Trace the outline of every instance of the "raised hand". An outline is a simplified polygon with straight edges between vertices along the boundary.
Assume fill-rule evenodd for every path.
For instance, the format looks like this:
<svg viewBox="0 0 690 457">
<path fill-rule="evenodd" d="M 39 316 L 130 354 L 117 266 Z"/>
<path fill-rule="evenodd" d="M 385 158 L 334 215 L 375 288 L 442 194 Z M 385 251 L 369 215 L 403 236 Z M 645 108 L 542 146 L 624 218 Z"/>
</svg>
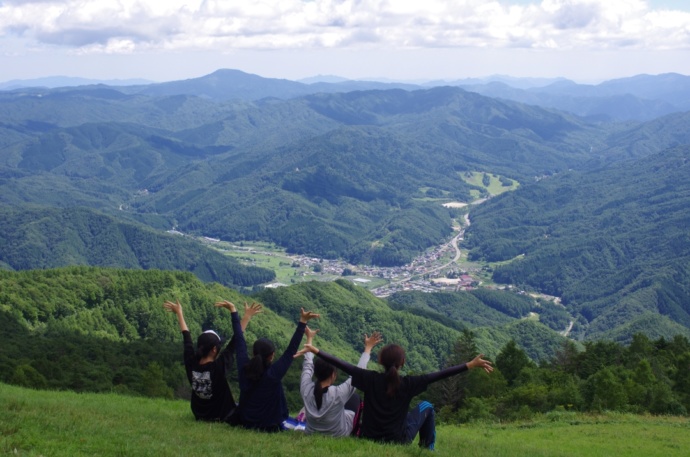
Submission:
<svg viewBox="0 0 690 457">
<path fill-rule="evenodd" d="M 177 317 L 178 323 L 181 331 L 189 331 L 185 321 L 183 314 L 182 307 L 178 299 L 176 302 L 166 301 L 163 305 L 166 311 L 174 313 Z"/>
<path fill-rule="evenodd" d="M 166 311 L 171 312 L 177 314 L 181 314 L 182 312 L 182 307 L 178 300 L 174 303 L 170 301 L 166 301 L 163 305 L 166 310 Z"/>
<path fill-rule="evenodd" d="M 319 353 L 319 349 L 311 344 L 307 343 L 308 344 L 305 344 L 303 348 L 296 353 L 293 357 L 294 358 L 300 357 L 301 356 L 308 352 L 315 354 L 315 355 Z"/>
<path fill-rule="evenodd" d="M 377 331 L 374 331 L 371 336 L 364 334 L 364 338 L 365 352 L 370 352 L 373 347 L 379 343 L 383 341 L 383 337 L 381 333 Z"/>
<path fill-rule="evenodd" d="M 235 305 L 232 303 L 226 300 L 222 301 L 220 301 L 215 303 L 216 307 L 228 309 L 229 311 L 233 313 L 237 311 Z"/>
<path fill-rule="evenodd" d="M 320 314 L 315 313 L 310 311 L 305 311 L 304 308 L 301 308 L 301 312 L 300 321 L 302 323 L 307 323 L 309 320 L 320 317 Z"/>
<path fill-rule="evenodd" d="M 249 319 L 250 318 L 255 315 L 261 313 L 263 313 L 263 305 L 259 303 L 253 301 L 251 305 L 248 305 L 246 301 L 244 304 L 244 316 L 249 316 Z"/>
<path fill-rule="evenodd" d="M 307 326 L 305 330 L 305 334 L 307 337 L 306 344 L 310 344 L 311 346 L 314 336 L 321 330 L 317 329 L 313 330 L 311 329 Z"/>
<path fill-rule="evenodd" d="M 493 370 L 492 362 L 483 359 L 484 355 L 480 354 L 468 363 L 467 361 L 467 366 L 469 369 L 478 368 L 483 368 L 487 373 L 491 373 Z"/>
</svg>

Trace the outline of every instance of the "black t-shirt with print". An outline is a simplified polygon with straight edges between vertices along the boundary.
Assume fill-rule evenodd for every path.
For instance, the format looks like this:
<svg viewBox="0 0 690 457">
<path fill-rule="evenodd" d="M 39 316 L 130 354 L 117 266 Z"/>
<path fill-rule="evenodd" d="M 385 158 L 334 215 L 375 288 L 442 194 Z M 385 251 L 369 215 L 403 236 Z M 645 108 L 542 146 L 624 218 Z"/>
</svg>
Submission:
<svg viewBox="0 0 690 457">
<path fill-rule="evenodd" d="M 234 337 L 215 361 L 201 365 L 196 360 L 193 342 L 189 331 L 183 331 L 184 353 L 184 363 L 188 379 L 192 388 L 191 408 L 197 420 L 223 420 L 235 408 L 235 402 L 227 381 L 226 375 L 232 367 L 234 360 Z"/>
</svg>

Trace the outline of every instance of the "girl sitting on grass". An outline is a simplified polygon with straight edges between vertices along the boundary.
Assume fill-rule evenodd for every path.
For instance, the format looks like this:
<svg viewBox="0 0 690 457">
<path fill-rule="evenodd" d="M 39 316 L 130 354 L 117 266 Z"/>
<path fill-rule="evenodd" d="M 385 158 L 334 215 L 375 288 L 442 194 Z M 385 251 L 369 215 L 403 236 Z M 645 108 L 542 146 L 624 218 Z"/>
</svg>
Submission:
<svg viewBox="0 0 690 457">
<path fill-rule="evenodd" d="M 166 301 L 163 306 L 166 310 L 175 314 L 183 337 L 183 356 L 186 373 L 192 389 L 191 404 L 191 410 L 197 420 L 214 421 L 221 421 L 226 419 L 236 405 L 226 378 L 233 364 L 236 338 L 232 339 L 225 349 L 221 351 L 222 341 L 218 334 L 212 330 L 208 330 L 199 335 L 195 351 L 192 338 L 184 318 L 181 303 Z M 250 306 L 245 306 L 245 311 L 240 328 L 245 329 L 254 314 L 262 312 L 260 304 L 255 303 Z"/>
<path fill-rule="evenodd" d="M 314 361 L 314 355 L 310 352 L 306 352 L 304 358 L 300 387 L 300 392 L 304 403 L 306 419 L 305 434 L 318 433 L 336 437 L 347 436 L 352 433 L 356 413 L 360 405 L 360 398 L 355 392 L 351 377 L 340 385 L 332 386 L 337 378 L 337 371 L 335 367 L 323 359 L 319 358 Z M 374 332 L 371 337 L 365 335 L 365 347 L 357 366 L 365 369 L 370 358 L 371 349 L 383 339 L 379 332 Z M 313 331 L 307 327 L 305 332 L 307 336 L 306 344 L 311 345 L 314 337 L 318 330 Z M 313 374 L 317 380 L 312 381 Z"/>
<path fill-rule="evenodd" d="M 311 352 L 352 376 L 352 385 L 364 392 L 364 407 L 361 437 L 379 441 L 409 444 L 419 432 L 419 446 L 433 450 L 435 443 L 435 426 L 434 411 L 431 404 L 424 401 L 408 412 L 411 399 L 426 390 L 429 384 L 474 368 L 482 368 L 488 373 L 494 370 L 490 362 L 483 359 L 481 355 L 466 363 L 435 372 L 416 376 L 400 376 L 399 372 L 405 362 L 405 351 L 401 346 L 394 344 L 387 345 L 379 352 L 378 361 L 385 369 L 384 373 L 364 369 L 352 365 L 320 350 L 309 343 L 299 353 Z"/>
<path fill-rule="evenodd" d="M 233 327 L 236 340 L 236 352 L 240 390 L 239 421 L 243 427 L 260 431 L 275 432 L 284 430 L 283 423 L 288 417 L 288 410 L 282 380 L 291 364 L 294 356 L 298 349 L 308 321 L 320 317 L 316 313 L 304 311 L 302 307 L 299 323 L 286 349 L 279 359 L 274 362 L 275 348 L 274 343 L 265 338 L 258 339 L 253 346 L 253 355 L 250 360 L 243 331 L 237 313 L 233 304 L 229 302 L 224 302 L 226 307 L 231 310 Z"/>
</svg>

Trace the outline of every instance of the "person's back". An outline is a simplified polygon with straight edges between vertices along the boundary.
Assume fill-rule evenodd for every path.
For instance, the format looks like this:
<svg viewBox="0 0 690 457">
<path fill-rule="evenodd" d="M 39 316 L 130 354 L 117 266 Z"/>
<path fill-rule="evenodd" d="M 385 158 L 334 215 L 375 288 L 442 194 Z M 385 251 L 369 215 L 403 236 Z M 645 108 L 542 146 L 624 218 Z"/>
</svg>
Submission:
<svg viewBox="0 0 690 457">
<path fill-rule="evenodd" d="M 249 358 L 245 339 L 236 312 L 232 316 L 233 327 L 236 337 L 236 356 L 237 360 L 240 390 L 240 422 L 243 427 L 264 431 L 279 431 L 283 429 L 282 424 L 288 417 L 287 403 L 282 384 L 282 380 L 290 366 L 298 348 L 306 327 L 306 322 L 319 316 L 316 313 L 306 312 L 302 309 L 299 323 L 285 351 L 277 361 L 273 362 L 275 348 L 270 340 L 262 337 L 253 344 L 253 358 Z"/>
<path fill-rule="evenodd" d="M 425 390 L 428 384 L 422 376 L 408 376 L 402 377 L 398 390 L 394 396 L 387 396 L 386 374 L 368 370 L 357 375 L 353 383 L 363 391 L 365 403 L 360 436 L 378 441 L 393 442 L 405 442 L 405 423 L 411 400 Z"/>
<path fill-rule="evenodd" d="M 355 392 L 351 378 L 339 385 L 333 385 L 337 377 L 337 369 L 321 359 L 314 361 L 314 355 L 306 352 L 304 360 L 300 386 L 300 391 L 304 404 L 306 420 L 305 432 L 308 434 L 317 433 L 336 437 L 347 436 L 351 434 L 353 429 L 353 422 L 360 405 L 360 398 Z M 370 337 L 365 334 L 364 343 L 364 350 L 360 357 L 357 366 L 365 369 L 370 359 L 370 352 L 375 345 L 382 341 L 382 335 L 378 332 L 374 332 Z M 307 344 L 311 344 L 313 336 L 318 332 L 306 328 Z M 312 381 L 314 375 L 316 380 Z"/>
<path fill-rule="evenodd" d="M 192 390 L 190 403 L 192 412 L 197 420 L 215 421 L 226 420 L 230 413 L 234 410 L 236 405 L 226 378 L 227 373 L 233 365 L 234 355 L 234 337 L 225 349 L 221 352 L 222 340 L 213 330 L 207 330 L 198 336 L 196 351 L 193 344 L 191 334 L 185 321 L 181 303 L 177 302 L 166 301 L 163 306 L 169 312 L 174 313 L 177 317 L 179 326 L 183 336 L 183 357 L 186 374 Z M 254 314 L 261 313 L 261 305 L 253 303 L 251 307 L 245 306 L 245 315 L 239 327 L 244 330 Z M 229 309 L 229 302 L 218 302 L 215 306 Z M 233 304 L 231 309 L 236 311 Z"/>
<path fill-rule="evenodd" d="M 281 368 L 283 365 L 280 360 L 275 364 L 271 365 L 258 381 L 248 382 L 247 387 L 241 390 L 242 413 L 241 420 L 244 427 L 269 431 L 277 431 L 281 424 L 288 416 L 288 407 L 282 383 L 284 372 Z"/>
<path fill-rule="evenodd" d="M 306 420 L 306 424 L 305 433 L 309 434 L 316 433 L 336 437 L 347 436 L 351 434 L 353 426 L 355 411 L 349 410 L 344 407 L 351 396 L 349 383 L 330 387 L 323 393 L 321 408 L 317 407 L 313 394 L 313 383 L 311 383 L 312 387 L 304 390 L 304 404 Z"/>
<path fill-rule="evenodd" d="M 479 367 L 490 373 L 493 369 L 490 362 L 482 359 L 482 354 L 466 363 L 449 367 L 440 371 L 417 376 L 400 376 L 399 372 L 405 362 L 405 350 L 397 344 L 389 344 L 379 353 L 378 360 L 386 372 L 381 373 L 356 367 L 318 349 L 312 345 L 306 345 L 302 352 L 311 352 L 352 376 L 352 385 L 364 391 L 364 403 L 363 420 L 360 436 L 379 441 L 410 443 L 418 433 L 420 446 L 433 450 L 435 445 L 435 416 L 433 406 L 424 400 L 411 410 L 407 411 L 412 398 L 426 390 L 429 384 L 466 371 L 471 368 Z"/>
<path fill-rule="evenodd" d="M 197 420 L 222 420 L 235 408 L 235 402 L 226 379 L 226 373 L 232 365 L 234 357 L 234 346 L 231 342 L 215 360 L 202 363 L 194 351 L 190 333 L 186 331 L 183 332 L 185 364 L 186 373 L 192 389 L 191 408 Z M 214 334 L 204 333 L 199 338 L 200 342 L 205 336 L 218 337 Z M 220 338 L 217 342 L 220 346 Z"/>
</svg>

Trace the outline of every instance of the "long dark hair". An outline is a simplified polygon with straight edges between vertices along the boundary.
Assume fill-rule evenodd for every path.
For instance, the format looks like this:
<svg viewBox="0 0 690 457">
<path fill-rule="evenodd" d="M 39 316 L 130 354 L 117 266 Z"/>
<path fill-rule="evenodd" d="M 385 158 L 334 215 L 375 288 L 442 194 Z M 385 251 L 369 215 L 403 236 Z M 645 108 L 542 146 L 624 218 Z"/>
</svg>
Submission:
<svg viewBox="0 0 690 457">
<path fill-rule="evenodd" d="M 260 338 L 253 344 L 253 357 L 244 367 L 245 374 L 246 378 L 252 381 L 259 381 L 270 364 L 270 357 L 275 351 L 275 346 L 268 338 Z"/>
<path fill-rule="evenodd" d="M 396 395 L 401 382 L 399 371 L 404 364 L 405 360 L 405 352 L 403 348 L 396 344 L 389 344 L 382 348 L 378 356 L 378 361 L 385 369 L 385 377 L 387 389 L 386 392 L 387 396 L 392 397 Z"/>
<path fill-rule="evenodd" d="M 321 384 L 321 382 L 331 377 L 336 370 L 334 366 L 320 358 L 316 358 L 314 362 L 314 373 L 316 380 L 314 383 L 314 394 L 317 410 L 321 409 L 324 390 Z"/>
</svg>

